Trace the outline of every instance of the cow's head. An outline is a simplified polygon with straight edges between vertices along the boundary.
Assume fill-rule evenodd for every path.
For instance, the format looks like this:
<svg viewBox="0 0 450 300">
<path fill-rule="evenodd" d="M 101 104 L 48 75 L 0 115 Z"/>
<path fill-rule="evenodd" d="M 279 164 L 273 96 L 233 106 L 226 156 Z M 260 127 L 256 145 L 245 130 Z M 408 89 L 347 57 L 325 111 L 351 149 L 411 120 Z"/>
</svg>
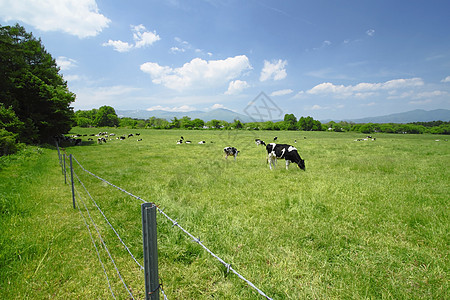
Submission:
<svg viewBox="0 0 450 300">
<path fill-rule="evenodd" d="M 306 171 L 305 162 L 304 160 L 300 158 L 299 162 L 298 163 L 299 168 L 305 171 Z"/>
</svg>

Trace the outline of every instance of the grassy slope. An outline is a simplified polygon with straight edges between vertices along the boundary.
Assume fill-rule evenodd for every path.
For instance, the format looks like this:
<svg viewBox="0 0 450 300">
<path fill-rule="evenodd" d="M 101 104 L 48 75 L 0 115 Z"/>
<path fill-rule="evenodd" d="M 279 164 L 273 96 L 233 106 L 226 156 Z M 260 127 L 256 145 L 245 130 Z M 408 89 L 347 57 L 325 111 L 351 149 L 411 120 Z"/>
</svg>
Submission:
<svg viewBox="0 0 450 300">
<path fill-rule="evenodd" d="M 135 139 L 67 148 L 90 171 L 149 201 L 159 204 L 165 211 L 243 275 L 275 299 L 322 298 L 448 298 L 448 269 L 449 223 L 448 216 L 450 143 L 434 141 L 435 137 L 427 135 L 379 135 L 377 141 L 353 142 L 357 134 L 294 132 L 277 132 L 279 142 L 293 143 L 296 138 L 300 154 L 306 160 L 307 172 L 302 172 L 292 164 L 288 171 L 284 170 L 284 161 L 279 161 L 277 169 L 271 172 L 265 162 L 265 150 L 253 143 L 254 138 L 272 139 L 274 132 L 149 131 L 141 130 L 142 142 Z M 30 149 L 28 153 L 0 171 L 0 185 L 2 213 L 1 262 L 1 298 L 36 298 L 59 297 L 104 298 L 110 295 L 104 274 L 82 218 L 71 206 L 70 188 L 64 182 L 55 151 Z M 221 265 L 162 217 L 158 216 L 160 275 L 170 299 L 216 298 L 239 299 L 255 299 L 258 295 L 236 276 L 227 274 Z M 77 174 L 137 258 L 142 260 L 140 202 L 111 188 L 76 168 Z M 91 212 L 135 297 L 143 297 L 143 276 L 129 256 L 119 247 L 92 207 Z M 222 158 L 222 148 L 230 145 L 242 150 L 236 162 Z M 128 296 L 111 270 L 109 274 L 116 295 L 122 298 Z M 174 145 L 180 135 L 195 142 L 190 145 Z M 102 259 L 109 269 L 113 269 L 102 251 Z M 88 203 L 86 194 L 78 187 L 82 199 Z M 117 129 L 116 133 L 137 132 Z M 207 145 L 195 144 L 206 139 Z M 76 129 L 79 134 L 88 129 Z"/>
</svg>

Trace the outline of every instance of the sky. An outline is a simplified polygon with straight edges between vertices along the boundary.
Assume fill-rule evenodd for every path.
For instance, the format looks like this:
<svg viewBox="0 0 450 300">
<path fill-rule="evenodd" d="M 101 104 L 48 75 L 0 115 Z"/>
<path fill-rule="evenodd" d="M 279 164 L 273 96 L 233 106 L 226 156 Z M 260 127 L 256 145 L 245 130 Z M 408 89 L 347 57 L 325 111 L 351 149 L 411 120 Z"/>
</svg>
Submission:
<svg viewBox="0 0 450 300">
<path fill-rule="evenodd" d="M 332 119 L 337 120 L 377 116 L 419 109 L 450 109 L 450 0 L 392 0 L 319 0 L 315 1 L 293 0 L 127 0 L 0 0 L 0 24 L 4 26 L 18 23 L 41 40 L 46 49 L 56 61 L 70 91 L 76 94 L 76 100 L 72 105 L 75 110 L 87 110 L 107 105 L 119 110 L 208 111 L 217 108 L 225 108 L 241 113 L 249 113 L 249 108 L 257 109 L 263 95 L 275 112 L 268 118 L 277 119 L 291 112 L 298 118 L 309 115 L 318 120 Z"/>
</svg>

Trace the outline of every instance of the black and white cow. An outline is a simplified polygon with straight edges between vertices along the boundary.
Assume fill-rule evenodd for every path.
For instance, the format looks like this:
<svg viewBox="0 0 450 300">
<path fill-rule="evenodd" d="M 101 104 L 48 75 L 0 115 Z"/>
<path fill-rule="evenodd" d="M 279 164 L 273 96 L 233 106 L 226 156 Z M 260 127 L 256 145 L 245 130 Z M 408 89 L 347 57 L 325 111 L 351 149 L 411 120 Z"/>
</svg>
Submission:
<svg viewBox="0 0 450 300">
<path fill-rule="evenodd" d="M 99 144 L 106 143 L 107 142 L 105 138 L 104 137 L 100 137 L 97 139 L 97 143 Z"/>
<path fill-rule="evenodd" d="M 260 139 L 255 139 L 256 146 L 257 145 L 266 145 L 265 142 Z"/>
<path fill-rule="evenodd" d="M 237 154 L 240 152 L 234 147 L 226 147 L 224 148 L 225 156 L 226 160 L 228 157 L 229 156 L 234 156 L 235 161 L 237 156 Z"/>
<path fill-rule="evenodd" d="M 272 170 L 272 165 L 275 166 L 276 159 L 285 159 L 286 163 L 286 168 L 287 170 L 290 163 L 296 163 L 300 169 L 305 170 L 305 163 L 298 153 L 296 148 L 290 145 L 284 144 L 269 143 L 266 147 L 268 154 L 268 160 L 270 169 Z"/>
</svg>

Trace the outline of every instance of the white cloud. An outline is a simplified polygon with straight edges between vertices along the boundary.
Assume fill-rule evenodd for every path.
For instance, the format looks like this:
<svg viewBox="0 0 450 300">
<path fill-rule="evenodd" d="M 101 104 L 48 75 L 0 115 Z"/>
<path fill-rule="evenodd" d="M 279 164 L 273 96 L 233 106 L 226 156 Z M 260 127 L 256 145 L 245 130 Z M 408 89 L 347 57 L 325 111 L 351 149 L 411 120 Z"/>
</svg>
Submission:
<svg viewBox="0 0 450 300">
<path fill-rule="evenodd" d="M 19 21 L 31 25 L 36 28 L 43 31 L 60 31 L 83 38 L 94 36 L 98 35 L 104 28 L 107 28 L 111 20 L 99 13 L 99 9 L 95 0 L 42 0 L 38 1 L 32 0 L 2 0 L 0 3 L 0 17 L 6 21 Z"/>
<path fill-rule="evenodd" d="M 155 31 L 151 32 L 147 31 L 147 30 L 143 24 L 135 26 L 131 26 L 133 33 L 133 38 L 135 42 L 134 45 L 127 42 L 110 40 L 108 42 L 101 44 L 104 46 L 110 46 L 114 48 L 114 50 L 122 53 L 124 52 L 128 52 L 134 48 L 141 48 L 152 44 L 160 39 L 159 35 L 157 35 Z"/>
<path fill-rule="evenodd" d="M 292 98 L 295 99 L 300 99 L 304 98 L 305 94 L 305 93 L 304 91 L 300 91 Z"/>
<path fill-rule="evenodd" d="M 144 47 L 148 45 L 152 45 L 155 42 L 160 40 L 161 38 L 156 33 L 156 31 L 151 32 L 146 29 L 144 25 L 141 24 L 137 26 L 132 26 L 133 32 L 134 30 L 133 37 L 133 38 L 135 42 L 135 47 L 138 48 Z"/>
<path fill-rule="evenodd" d="M 448 92 L 444 91 L 436 90 L 435 91 L 425 92 L 418 93 L 415 95 L 414 96 L 415 99 L 430 98 L 431 98 L 448 95 Z"/>
<path fill-rule="evenodd" d="M 374 36 L 375 32 L 375 30 L 374 29 L 370 29 L 366 31 L 366 34 L 369 36 Z"/>
<path fill-rule="evenodd" d="M 428 104 L 434 102 L 430 99 L 425 99 L 427 100 L 416 100 L 408 102 L 409 104 L 416 105 L 421 105 Z"/>
<path fill-rule="evenodd" d="M 170 52 L 175 54 L 176 53 L 185 52 L 186 50 L 184 48 L 172 47 L 171 46 Z"/>
<path fill-rule="evenodd" d="M 178 37 L 174 37 L 175 42 L 179 45 L 171 47 L 171 51 L 170 52 L 174 54 L 185 52 L 189 50 L 194 51 L 195 55 L 198 55 L 211 57 L 213 54 L 210 52 L 205 52 L 204 50 L 196 48 L 188 42 Z"/>
<path fill-rule="evenodd" d="M 125 98 L 128 103 L 136 99 L 136 93 L 140 91 L 140 89 L 135 87 L 120 85 L 115 86 L 83 87 L 72 91 L 77 94 L 76 100 L 74 103 L 74 107 L 77 109 L 91 109 L 94 107 L 99 107 L 103 105 L 108 105 L 116 108 L 122 106 Z"/>
<path fill-rule="evenodd" d="M 224 93 L 227 95 L 235 95 L 241 93 L 244 89 L 249 87 L 248 83 L 246 81 L 236 80 L 235 81 L 231 81 L 229 84 L 228 90 Z"/>
<path fill-rule="evenodd" d="M 387 81 L 383 83 L 360 83 L 353 86 L 335 85 L 331 83 L 327 82 L 317 85 L 305 93 L 316 95 L 321 94 L 331 94 L 338 98 L 354 97 L 363 98 L 374 95 L 378 92 L 387 91 L 391 91 L 396 92 L 397 89 L 413 88 L 425 85 L 421 78 L 412 78 L 410 79 L 398 79 Z"/>
<path fill-rule="evenodd" d="M 320 47 L 313 48 L 313 50 L 318 50 L 323 49 L 331 45 L 333 43 L 330 41 L 327 40 L 323 41 Z"/>
<path fill-rule="evenodd" d="M 59 66 L 62 71 L 65 71 L 77 66 L 77 61 L 73 59 L 68 58 L 63 56 L 59 56 L 56 60 L 57 65 Z"/>
<path fill-rule="evenodd" d="M 264 66 L 261 72 L 260 79 L 260 81 L 265 81 L 272 78 L 275 80 L 280 80 L 286 78 L 287 74 L 285 67 L 286 67 L 288 61 L 279 59 L 278 61 L 274 61 L 270 62 L 266 60 L 264 60 Z"/>
<path fill-rule="evenodd" d="M 162 110 L 166 111 L 175 112 L 186 112 L 198 110 L 194 107 L 188 106 L 189 105 L 184 105 L 177 107 L 165 107 L 160 105 L 156 105 L 146 109 L 148 111 Z"/>
<path fill-rule="evenodd" d="M 450 81 L 450 76 L 447 76 L 447 77 L 441 80 L 441 82 L 445 83 L 449 83 Z"/>
<path fill-rule="evenodd" d="M 153 62 L 148 62 L 141 65 L 140 68 L 143 72 L 150 74 L 153 83 L 157 84 L 161 84 L 168 88 L 176 90 L 182 90 L 187 88 L 200 87 L 207 87 L 220 85 L 224 82 L 232 80 L 241 75 L 243 72 L 252 68 L 248 59 L 245 55 L 241 55 L 221 60 L 212 60 L 208 61 L 198 58 L 196 58 L 178 68 L 173 68 L 166 66 L 162 66 Z"/>
<path fill-rule="evenodd" d="M 121 53 L 130 51 L 133 47 L 133 45 L 129 44 L 129 43 L 118 40 L 116 41 L 110 40 L 106 43 L 101 44 L 104 46 L 110 46 L 114 48 L 114 50 Z"/>
<path fill-rule="evenodd" d="M 293 93 L 293 90 L 291 89 L 285 89 L 281 90 L 275 91 L 270 94 L 270 96 L 280 96 L 287 95 Z"/>
<path fill-rule="evenodd" d="M 220 104 L 215 104 L 210 108 L 213 109 L 226 108 L 224 105 Z"/>
</svg>

